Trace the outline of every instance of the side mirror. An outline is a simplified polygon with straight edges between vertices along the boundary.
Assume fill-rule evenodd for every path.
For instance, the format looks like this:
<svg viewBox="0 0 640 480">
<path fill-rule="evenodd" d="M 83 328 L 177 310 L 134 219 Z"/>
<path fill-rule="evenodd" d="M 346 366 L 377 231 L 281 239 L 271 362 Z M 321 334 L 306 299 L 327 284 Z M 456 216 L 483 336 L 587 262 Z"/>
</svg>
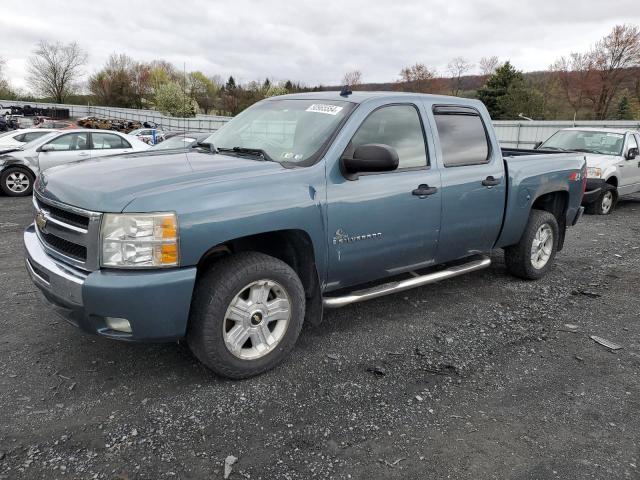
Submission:
<svg viewBox="0 0 640 480">
<path fill-rule="evenodd" d="M 399 158 L 396 150 L 392 146 L 381 144 L 365 144 L 356 148 L 353 154 L 352 158 L 344 157 L 342 161 L 343 172 L 348 180 L 354 180 L 358 178 L 358 173 L 379 172 L 392 171 L 397 169 L 399 164 Z"/>
<path fill-rule="evenodd" d="M 38 150 L 38 151 L 43 152 L 49 152 L 54 150 L 55 148 L 53 145 L 49 144 L 44 144 L 46 145 L 42 145 Z"/>
<path fill-rule="evenodd" d="M 639 151 L 638 147 L 634 147 L 629 149 L 625 157 L 628 160 L 632 160 L 634 159 L 640 154 Z"/>
</svg>

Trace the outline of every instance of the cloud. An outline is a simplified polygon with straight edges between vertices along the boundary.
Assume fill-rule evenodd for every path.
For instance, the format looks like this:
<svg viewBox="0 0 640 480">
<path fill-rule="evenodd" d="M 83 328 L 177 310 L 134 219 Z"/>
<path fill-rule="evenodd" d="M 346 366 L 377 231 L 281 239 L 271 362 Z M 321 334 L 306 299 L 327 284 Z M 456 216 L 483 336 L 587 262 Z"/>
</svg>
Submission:
<svg viewBox="0 0 640 480">
<path fill-rule="evenodd" d="M 186 70 L 201 70 L 208 74 L 232 75 L 242 82 L 258 79 L 297 80 L 309 85 L 339 84 L 345 71 L 360 69 L 366 82 L 396 81 L 401 67 L 421 61 L 443 73 L 451 57 L 462 56 L 476 63 L 481 56 L 496 55 L 527 71 L 545 69 L 558 56 L 586 49 L 620 23 L 640 23 L 640 13 L 634 0 L 618 0 L 615 5 L 597 0 L 584 0 L 580 3 L 543 0 L 524 2 L 495 0 L 475 1 L 415 0 L 291 2 L 282 0 L 182 1 L 157 0 L 150 2 L 112 0 L 108 2 L 24 0 L 4 0 L 0 23 L 3 38 L 0 54 L 7 62 L 6 75 L 15 87 L 26 88 L 26 61 L 38 40 L 77 42 L 89 53 L 88 75 L 99 69 L 111 53 L 125 53 L 137 60 L 165 59 Z"/>
</svg>

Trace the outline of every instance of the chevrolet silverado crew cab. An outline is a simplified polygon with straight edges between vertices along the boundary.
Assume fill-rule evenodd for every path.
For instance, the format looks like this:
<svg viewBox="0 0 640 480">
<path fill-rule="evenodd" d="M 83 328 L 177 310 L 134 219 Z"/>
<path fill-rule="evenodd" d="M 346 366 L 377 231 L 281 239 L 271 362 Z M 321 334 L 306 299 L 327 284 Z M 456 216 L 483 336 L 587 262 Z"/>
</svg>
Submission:
<svg viewBox="0 0 640 480">
<path fill-rule="evenodd" d="M 547 150 L 582 152 L 586 154 L 587 166 L 587 184 L 582 204 L 586 206 L 587 213 L 605 215 L 611 213 L 615 207 L 619 197 L 640 192 L 640 132 L 631 130 L 600 128 L 569 128 L 560 130 L 540 145 L 539 149 Z"/>
<path fill-rule="evenodd" d="M 586 167 L 583 153 L 531 155 L 531 151 L 501 150 L 485 106 L 476 100 L 414 94 L 352 92 L 347 91 L 284 95 L 267 99 L 244 111 L 206 140 L 206 148 L 178 152 L 140 153 L 56 167 L 40 172 L 34 189 L 35 221 L 24 233 L 27 272 L 53 306 L 84 330 L 115 339 L 137 341 L 170 341 L 185 338 L 197 358 L 220 375 L 235 378 L 252 376 L 275 366 L 293 348 L 304 322 L 319 323 L 324 309 L 339 307 L 488 267 L 492 249 L 504 248 L 507 270 L 521 278 L 536 279 L 548 272 L 564 242 L 566 228 L 580 219 Z"/>
</svg>

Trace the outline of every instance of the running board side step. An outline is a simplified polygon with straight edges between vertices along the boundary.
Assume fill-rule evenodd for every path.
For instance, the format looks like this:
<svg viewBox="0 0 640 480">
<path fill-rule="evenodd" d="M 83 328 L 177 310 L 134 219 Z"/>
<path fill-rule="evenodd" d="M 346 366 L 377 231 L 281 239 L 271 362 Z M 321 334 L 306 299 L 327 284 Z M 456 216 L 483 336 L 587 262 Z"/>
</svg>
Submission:
<svg viewBox="0 0 640 480">
<path fill-rule="evenodd" d="M 444 280 L 489 267 L 491 263 L 490 257 L 483 257 L 482 258 L 460 265 L 453 266 L 443 270 L 423 275 L 419 275 L 411 278 L 384 284 L 367 289 L 356 291 L 344 296 L 334 297 L 323 297 L 323 306 L 326 308 L 338 308 L 351 304 L 395 293 Z"/>
</svg>

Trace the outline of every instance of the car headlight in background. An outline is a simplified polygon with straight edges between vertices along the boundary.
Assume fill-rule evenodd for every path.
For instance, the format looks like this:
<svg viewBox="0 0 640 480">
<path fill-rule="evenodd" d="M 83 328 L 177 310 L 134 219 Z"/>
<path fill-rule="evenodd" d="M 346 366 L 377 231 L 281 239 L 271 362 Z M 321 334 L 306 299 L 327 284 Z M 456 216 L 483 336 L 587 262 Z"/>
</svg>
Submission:
<svg viewBox="0 0 640 480">
<path fill-rule="evenodd" d="M 102 266 L 107 267 L 131 268 L 140 267 L 170 267 L 179 265 L 178 232 L 177 219 L 175 213 L 156 213 L 152 214 L 104 214 L 102 226 Z"/>
<path fill-rule="evenodd" d="M 601 178 L 602 174 L 602 170 L 600 168 L 592 167 L 588 167 L 587 170 L 587 177 L 590 178 Z"/>
</svg>

